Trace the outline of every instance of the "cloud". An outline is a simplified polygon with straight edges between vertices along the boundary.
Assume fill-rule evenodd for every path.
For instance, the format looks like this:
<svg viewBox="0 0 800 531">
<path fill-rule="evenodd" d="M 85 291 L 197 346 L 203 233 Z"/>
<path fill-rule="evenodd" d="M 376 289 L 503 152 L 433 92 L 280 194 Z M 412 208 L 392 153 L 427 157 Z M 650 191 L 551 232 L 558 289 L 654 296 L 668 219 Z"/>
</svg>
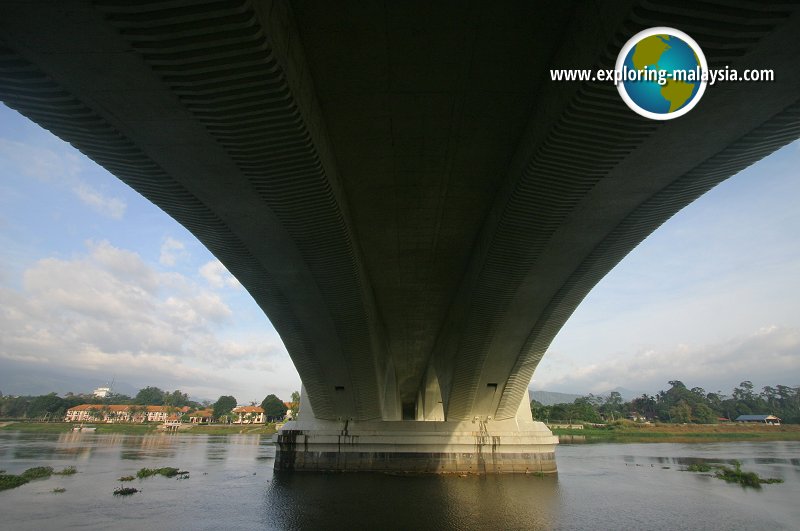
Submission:
<svg viewBox="0 0 800 531">
<path fill-rule="evenodd" d="M 721 342 L 705 344 L 677 344 L 670 348 L 646 348 L 635 352 L 615 355 L 590 363 L 576 363 L 563 353 L 555 352 L 547 354 L 542 362 L 543 370 L 534 375 L 534 388 L 552 390 L 567 389 L 586 393 L 590 392 L 599 393 L 618 387 L 646 389 L 650 392 L 666 388 L 668 379 L 680 379 L 691 387 L 696 385 L 711 390 L 727 392 L 742 380 L 750 380 L 759 385 L 796 385 L 800 367 L 800 329 L 772 324 L 758 329 L 747 335 L 733 337 Z"/>
<path fill-rule="evenodd" d="M 211 287 L 216 288 L 231 287 L 236 288 L 240 287 L 239 281 L 229 273 L 223 264 L 218 260 L 212 260 L 201 267 L 199 270 L 200 275 L 206 280 Z"/>
<path fill-rule="evenodd" d="M 126 203 L 120 199 L 113 197 L 107 197 L 102 194 L 87 184 L 79 181 L 73 187 L 73 191 L 78 198 L 84 203 L 100 214 L 115 219 L 121 219 L 124 215 L 126 208 Z"/>
<path fill-rule="evenodd" d="M 161 244 L 160 252 L 159 263 L 166 266 L 174 266 L 178 258 L 186 255 L 184 242 L 169 237 Z"/>
<path fill-rule="evenodd" d="M 78 199 L 99 214 L 114 219 L 120 219 L 124 216 L 126 209 L 126 203 L 119 198 L 106 196 L 87 183 L 80 177 L 83 167 L 79 155 L 66 149 L 59 151 L 10 140 L 0 137 L 0 158 L 8 160 L 7 166 L 22 175 L 69 188 Z"/>
<path fill-rule="evenodd" d="M 87 241 L 87 253 L 70 259 L 48 258 L 40 260 L 24 271 L 21 291 L 0 286 L 0 338 L 0 363 L 22 365 L 34 370 L 43 367 L 98 372 L 102 381 L 113 373 L 148 386 L 155 381 L 172 382 L 172 387 L 185 390 L 218 388 L 221 382 L 233 382 L 222 373 L 227 370 L 286 372 L 284 365 L 291 365 L 283 345 L 276 336 L 258 333 L 232 340 L 221 338 L 222 333 L 231 322 L 232 312 L 220 295 L 176 273 L 160 273 L 143 261 L 137 253 L 116 247 L 106 241 Z"/>
<path fill-rule="evenodd" d="M 46 182 L 56 182 L 74 179 L 81 170 L 80 158 L 76 155 L 71 153 L 58 153 L 49 149 L 3 138 L 0 138 L 0 156 L 8 160 L 13 167 L 21 174 L 30 177 Z"/>
</svg>

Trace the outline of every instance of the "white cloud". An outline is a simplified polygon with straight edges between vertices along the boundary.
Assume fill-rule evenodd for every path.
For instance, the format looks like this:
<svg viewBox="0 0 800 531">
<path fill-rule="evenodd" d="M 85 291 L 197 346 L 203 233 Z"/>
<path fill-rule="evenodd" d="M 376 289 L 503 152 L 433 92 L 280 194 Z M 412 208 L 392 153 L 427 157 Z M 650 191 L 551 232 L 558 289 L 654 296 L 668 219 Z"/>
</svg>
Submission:
<svg viewBox="0 0 800 531">
<path fill-rule="evenodd" d="M 143 261 L 136 253 L 115 247 L 106 241 L 96 242 L 88 241 L 86 254 L 69 259 L 47 258 L 39 261 L 24 271 L 22 291 L 0 287 L 0 362 L 24 363 L 34 369 L 38 366 L 96 371 L 104 375 L 117 374 L 129 380 L 138 375 L 143 384 L 151 385 L 154 380 L 174 382 L 171 387 L 191 390 L 192 386 L 208 390 L 223 381 L 235 386 L 223 373 L 228 370 L 271 372 L 287 372 L 283 365 L 291 364 L 279 339 L 265 332 L 234 340 L 222 339 L 220 334 L 231 321 L 232 312 L 220 295 L 176 273 L 160 273 Z"/>
<path fill-rule="evenodd" d="M 80 177 L 83 167 L 80 156 L 67 147 L 61 151 L 57 151 L 16 141 L 0 138 L 0 159 L 5 159 L 7 166 L 22 175 L 69 188 L 79 200 L 99 214 L 115 219 L 122 219 L 126 210 L 126 203 L 119 198 L 106 196 L 87 183 Z"/>
<path fill-rule="evenodd" d="M 238 288 L 240 284 L 237 279 L 230 274 L 222 263 L 218 260 L 212 260 L 201 267 L 199 270 L 200 275 L 206 280 L 211 287 L 219 289 L 219 288 L 228 287 Z"/>
<path fill-rule="evenodd" d="M 721 342 L 710 344 L 677 344 L 670 348 L 644 348 L 636 352 L 611 355 L 591 363 L 582 363 L 562 353 L 554 352 L 545 355 L 542 365 L 548 369 L 534 374 L 534 387 L 538 389 L 557 390 L 566 389 L 587 393 L 601 393 L 617 387 L 640 389 L 650 392 L 666 388 L 668 380 L 676 379 L 712 390 L 730 391 L 732 386 L 743 380 L 750 380 L 759 385 L 796 385 L 800 369 L 800 329 L 774 325 L 760 328 L 748 335 L 733 337 Z"/>
<path fill-rule="evenodd" d="M 99 214 L 115 219 L 121 219 L 124 215 L 126 208 L 126 203 L 120 199 L 113 197 L 107 197 L 87 184 L 79 181 L 73 186 L 72 190 L 79 199 Z"/>
<path fill-rule="evenodd" d="M 186 255 L 184 243 L 168 236 L 165 241 L 161 244 L 159 261 L 162 265 L 169 266 L 174 266 L 179 258 Z"/>
<path fill-rule="evenodd" d="M 81 166 L 79 157 L 71 153 L 58 153 L 49 149 L 11 140 L 0 138 L 0 157 L 5 158 L 17 171 L 23 175 L 47 182 L 54 182 L 66 180 L 70 181 L 80 172 Z"/>
</svg>

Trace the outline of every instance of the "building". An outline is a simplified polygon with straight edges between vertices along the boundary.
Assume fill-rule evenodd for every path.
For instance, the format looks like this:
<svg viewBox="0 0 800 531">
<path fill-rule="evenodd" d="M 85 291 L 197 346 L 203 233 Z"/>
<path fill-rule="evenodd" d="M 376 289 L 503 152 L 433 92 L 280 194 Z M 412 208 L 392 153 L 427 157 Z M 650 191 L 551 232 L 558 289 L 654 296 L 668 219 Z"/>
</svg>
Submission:
<svg viewBox="0 0 800 531">
<path fill-rule="evenodd" d="M 259 406 L 240 406 L 233 409 L 232 412 L 238 417 L 232 422 L 238 424 L 263 424 L 266 420 L 265 411 Z"/>
<path fill-rule="evenodd" d="M 100 398 L 104 398 L 108 397 L 111 393 L 111 388 L 109 387 L 99 387 L 93 391 L 93 395 L 96 397 Z"/>
<path fill-rule="evenodd" d="M 196 424 L 207 424 L 213 422 L 213 409 L 207 409 L 199 410 L 189 415 L 190 422 Z"/>
<path fill-rule="evenodd" d="M 295 416 L 298 411 L 299 407 L 299 402 L 283 402 L 287 409 L 285 416 L 286 420 L 292 420 Z"/>
<path fill-rule="evenodd" d="M 772 425 L 780 425 L 781 419 L 773 415 L 759 414 L 755 415 L 741 415 L 735 419 L 736 422 L 753 423 L 758 423 Z"/>
<path fill-rule="evenodd" d="M 179 408 L 168 406 L 120 405 L 83 404 L 66 410 L 65 421 L 70 422 L 103 422 L 107 423 L 124 422 L 157 422 L 176 421 L 190 409 L 186 406 Z"/>
</svg>

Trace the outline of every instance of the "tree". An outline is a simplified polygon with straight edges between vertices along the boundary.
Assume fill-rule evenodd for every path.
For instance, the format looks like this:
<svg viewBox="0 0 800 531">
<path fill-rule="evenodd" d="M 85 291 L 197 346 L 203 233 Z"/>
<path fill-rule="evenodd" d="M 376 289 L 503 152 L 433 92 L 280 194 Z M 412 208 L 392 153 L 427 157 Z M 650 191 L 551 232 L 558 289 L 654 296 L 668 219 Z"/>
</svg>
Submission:
<svg viewBox="0 0 800 531">
<path fill-rule="evenodd" d="M 176 390 L 171 393 L 164 393 L 164 405 L 167 405 L 180 408 L 187 405 L 189 401 L 188 394 L 184 393 L 183 394 L 180 390 Z"/>
<path fill-rule="evenodd" d="M 699 403 L 694 406 L 693 411 L 693 415 L 696 422 L 704 424 L 711 424 L 716 422 L 717 416 L 712 409 L 703 403 Z"/>
<path fill-rule="evenodd" d="M 300 400 L 300 395 L 299 391 L 293 391 L 291 395 L 291 402 L 295 404 L 299 404 Z"/>
<path fill-rule="evenodd" d="M 65 401 L 54 393 L 39 396 L 33 399 L 28 407 L 28 416 L 35 418 L 46 417 L 54 418 L 63 417 L 65 409 Z"/>
<path fill-rule="evenodd" d="M 269 420 L 281 419 L 286 415 L 287 407 L 278 397 L 273 394 L 270 394 L 262 401 L 261 406 L 265 413 L 265 415 Z"/>
<path fill-rule="evenodd" d="M 610 417 L 612 420 L 621 416 L 621 408 L 623 401 L 620 393 L 616 391 L 612 391 L 609 395 L 602 407 L 601 410 L 606 417 Z"/>
<path fill-rule="evenodd" d="M 669 409 L 669 414 L 673 422 L 677 422 L 686 423 L 691 421 L 691 416 L 692 410 L 690 405 L 686 401 L 682 400 L 677 404 Z"/>
<path fill-rule="evenodd" d="M 217 420 L 224 416 L 229 416 L 232 409 L 236 407 L 237 403 L 235 397 L 227 395 L 223 395 L 214 403 L 213 408 L 213 415 Z"/>
<path fill-rule="evenodd" d="M 534 420 L 545 420 L 546 417 L 543 416 L 544 410 L 543 411 L 544 405 L 534 399 L 533 398 L 530 402 L 531 413 Z"/>
<path fill-rule="evenodd" d="M 164 405 L 165 397 L 166 393 L 157 387 L 149 386 L 139 391 L 134 399 L 137 404 L 150 405 Z"/>
<path fill-rule="evenodd" d="M 602 420 L 596 408 L 592 402 L 591 397 L 581 397 L 574 400 L 573 404 L 567 409 L 568 414 L 570 418 L 570 423 L 574 420 L 580 420 L 588 422 L 597 423 L 601 422 Z"/>
</svg>

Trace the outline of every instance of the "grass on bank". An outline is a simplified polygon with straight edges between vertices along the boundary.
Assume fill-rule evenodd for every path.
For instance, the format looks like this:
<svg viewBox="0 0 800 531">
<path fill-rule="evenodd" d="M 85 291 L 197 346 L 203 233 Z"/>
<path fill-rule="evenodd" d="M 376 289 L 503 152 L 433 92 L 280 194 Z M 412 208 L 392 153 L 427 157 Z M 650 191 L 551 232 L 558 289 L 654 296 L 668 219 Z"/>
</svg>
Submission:
<svg viewBox="0 0 800 531">
<path fill-rule="evenodd" d="M 585 425 L 584 429 L 570 429 L 552 428 L 554 435 L 584 436 L 587 442 L 704 442 L 727 441 L 745 441 L 800 440 L 800 425 L 783 425 L 779 426 L 739 424 L 733 423 L 707 425 L 695 424 L 642 424 L 625 421 L 618 421 L 603 427 Z"/>
</svg>

